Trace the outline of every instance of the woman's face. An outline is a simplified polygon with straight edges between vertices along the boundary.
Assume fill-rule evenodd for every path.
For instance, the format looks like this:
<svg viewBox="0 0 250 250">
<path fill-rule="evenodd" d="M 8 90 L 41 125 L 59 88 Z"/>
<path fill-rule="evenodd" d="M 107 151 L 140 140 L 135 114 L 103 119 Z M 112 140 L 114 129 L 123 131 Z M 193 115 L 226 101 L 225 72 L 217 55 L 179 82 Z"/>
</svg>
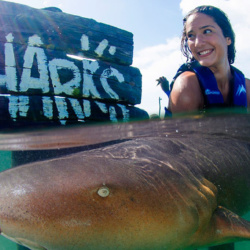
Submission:
<svg viewBox="0 0 250 250">
<path fill-rule="evenodd" d="M 211 68 L 216 68 L 224 65 L 228 65 L 228 57 L 227 55 L 228 51 L 228 47 L 231 43 L 231 39 L 229 37 L 225 38 L 221 29 L 215 21 L 210 16 L 200 13 L 195 13 L 188 18 L 186 22 L 186 33 L 188 41 L 187 42 L 190 50 L 194 58 L 203 66 Z"/>
</svg>

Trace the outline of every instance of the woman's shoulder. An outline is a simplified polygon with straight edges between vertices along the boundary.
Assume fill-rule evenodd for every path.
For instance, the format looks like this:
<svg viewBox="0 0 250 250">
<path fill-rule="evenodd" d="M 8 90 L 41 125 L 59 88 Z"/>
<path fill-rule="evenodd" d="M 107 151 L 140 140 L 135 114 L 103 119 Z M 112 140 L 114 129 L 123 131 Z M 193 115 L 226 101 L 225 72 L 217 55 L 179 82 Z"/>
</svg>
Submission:
<svg viewBox="0 0 250 250">
<path fill-rule="evenodd" d="M 245 77 L 246 83 L 246 87 L 249 87 L 250 85 L 250 79 L 246 78 Z"/>
<path fill-rule="evenodd" d="M 250 79 L 246 78 L 245 80 L 246 86 L 246 91 L 247 97 L 248 107 L 250 107 Z"/>
<path fill-rule="evenodd" d="M 186 71 L 182 73 L 175 79 L 175 82 L 172 89 L 170 97 L 170 108 L 173 113 L 175 112 L 179 112 L 192 111 L 197 110 L 203 107 L 204 102 L 203 97 L 199 83 L 198 79 L 195 73 L 191 71 Z"/>
<path fill-rule="evenodd" d="M 191 88 L 197 86 L 195 85 L 199 85 L 199 83 L 198 79 L 196 75 L 193 71 L 186 71 L 182 73 L 176 78 L 174 86 L 175 84 L 177 87 L 178 83 L 179 85 L 183 85 L 190 88 L 191 86 Z"/>
</svg>

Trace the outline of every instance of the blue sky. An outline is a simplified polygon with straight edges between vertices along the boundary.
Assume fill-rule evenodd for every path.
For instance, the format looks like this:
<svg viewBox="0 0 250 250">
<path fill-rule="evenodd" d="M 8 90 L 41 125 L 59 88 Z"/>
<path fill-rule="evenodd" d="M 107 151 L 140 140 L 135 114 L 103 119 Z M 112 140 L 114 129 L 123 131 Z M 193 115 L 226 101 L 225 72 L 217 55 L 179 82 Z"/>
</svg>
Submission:
<svg viewBox="0 0 250 250">
<path fill-rule="evenodd" d="M 185 61 L 180 52 L 180 38 L 182 27 L 182 18 L 188 11 L 199 5 L 208 4 L 216 6 L 220 8 L 228 14 L 236 34 L 236 48 L 237 52 L 236 57 L 235 66 L 242 70 L 246 77 L 250 78 L 250 64 L 249 60 L 250 56 L 250 16 L 249 14 L 250 4 L 249 0 L 13 0 L 13 2 L 24 4 L 37 8 L 41 8 L 51 6 L 59 7 L 66 13 L 94 19 L 99 22 L 102 22 L 134 33 L 134 55 L 133 66 L 139 68 L 143 76 L 142 102 L 138 107 L 146 110 L 150 114 L 159 112 L 159 97 L 162 98 L 161 105 L 166 106 L 168 101 L 165 95 L 161 90 L 160 87 L 156 87 L 156 79 L 164 74 L 170 81 L 180 65 Z"/>
<path fill-rule="evenodd" d="M 32 7 L 39 8 L 50 6 L 54 6 L 58 7 L 67 13 L 94 19 L 99 22 L 101 22 L 127 30 L 134 34 L 135 49 L 140 49 L 160 42 L 164 42 L 167 36 L 173 36 L 180 33 L 182 15 L 179 8 L 180 1 L 166 0 L 89 0 L 14 0 L 9 1 L 28 5 Z"/>
</svg>

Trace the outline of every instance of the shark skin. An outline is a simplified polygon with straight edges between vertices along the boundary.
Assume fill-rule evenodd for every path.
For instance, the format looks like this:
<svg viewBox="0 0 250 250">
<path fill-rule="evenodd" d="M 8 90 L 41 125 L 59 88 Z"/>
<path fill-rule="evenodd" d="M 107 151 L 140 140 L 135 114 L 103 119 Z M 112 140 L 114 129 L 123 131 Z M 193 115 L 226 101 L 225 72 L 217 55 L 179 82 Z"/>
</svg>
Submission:
<svg viewBox="0 0 250 250">
<path fill-rule="evenodd" d="M 0 230 L 2 235 L 31 249 L 166 249 L 171 250 L 178 249 L 195 249 L 199 247 L 210 246 L 250 239 L 250 223 L 240 217 L 250 210 L 250 149 L 249 142 L 243 139 L 213 136 L 200 136 L 148 136 L 144 138 L 133 139 L 114 144 L 26 164 L 0 173 Z"/>
</svg>

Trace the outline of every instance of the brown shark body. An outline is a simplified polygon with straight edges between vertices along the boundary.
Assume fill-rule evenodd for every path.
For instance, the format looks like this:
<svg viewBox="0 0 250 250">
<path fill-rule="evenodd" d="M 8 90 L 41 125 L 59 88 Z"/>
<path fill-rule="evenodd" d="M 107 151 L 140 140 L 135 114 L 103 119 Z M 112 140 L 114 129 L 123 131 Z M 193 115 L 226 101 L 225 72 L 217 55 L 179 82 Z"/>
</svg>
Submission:
<svg viewBox="0 0 250 250">
<path fill-rule="evenodd" d="M 172 249 L 194 249 L 198 247 L 214 245 L 250 239 L 250 223 L 238 216 L 250 211 L 250 148 L 247 140 L 237 138 L 199 135 L 189 136 L 184 133 L 177 136 L 166 135 L 164 130 L 161 135 L 136 138 L 111 145 L 83 151 L 28 164 L 0 173 L 0 223 L 1 233 L 5 236 L 32 249 Z"/>
</svg>

